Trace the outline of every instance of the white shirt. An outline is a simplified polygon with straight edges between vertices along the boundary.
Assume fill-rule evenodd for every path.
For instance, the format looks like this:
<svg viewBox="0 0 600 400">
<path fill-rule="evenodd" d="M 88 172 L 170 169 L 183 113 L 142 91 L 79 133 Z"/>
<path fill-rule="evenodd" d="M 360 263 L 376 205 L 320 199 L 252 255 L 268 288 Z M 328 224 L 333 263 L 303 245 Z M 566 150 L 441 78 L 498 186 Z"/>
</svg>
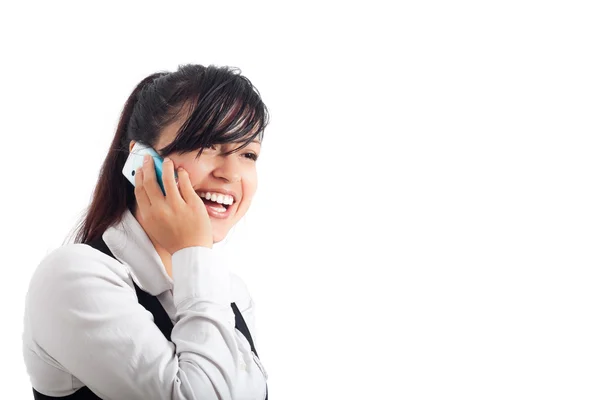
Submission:
<svg viewBox="0 0 600 400">
<path fill-rule="evenodd" d="M 67 396 L 85 385 L 102 399 L 136 400 L 161 399 L 265 399 L 267 374 L 243 334 L 235 329 L 235 319 L 230 302 L 236 302 L 254 339 L 253 302 L 242 280 L 231 272 L 213 250 L 199 246 L 181 249 L 172 255 L 172 279 L 168 276 L 161 260 L 146 233 L 128 209 L 121 222 L 107 229 L 102 238 L 118 261 L 87 245 L 81 244 L 67 244 L 48 254 L 33 273 L 26 300 L 23 340 L 24 359 L 33 386 L 38 392 L 50 396 Z M 152 314 L 138 303 L 132 280 L 143 290 L 157 297 L 174 324 L 170 343 L 153 322 Z"/>
</svg>

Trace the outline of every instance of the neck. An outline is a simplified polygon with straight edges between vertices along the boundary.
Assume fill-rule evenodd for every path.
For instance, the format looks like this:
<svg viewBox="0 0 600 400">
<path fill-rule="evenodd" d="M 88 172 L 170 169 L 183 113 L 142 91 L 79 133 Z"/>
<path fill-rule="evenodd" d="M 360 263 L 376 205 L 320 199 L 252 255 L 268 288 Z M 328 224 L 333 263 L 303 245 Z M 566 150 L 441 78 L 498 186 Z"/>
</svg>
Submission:
<svg viewBox="0 0 600 400">
<path fill-rule="evenodd" d="M 171 254 L 156 242 L 154 238 L 150 235 L 146 229 L 145 224 L 143 219 L 136 208 L 135 212 L 133 214 L 138 222 L 142 227 L 148 236 L 158 254 L 161 259 L 165 269 L 168 275 L 172 278 Z"/>
</svg>

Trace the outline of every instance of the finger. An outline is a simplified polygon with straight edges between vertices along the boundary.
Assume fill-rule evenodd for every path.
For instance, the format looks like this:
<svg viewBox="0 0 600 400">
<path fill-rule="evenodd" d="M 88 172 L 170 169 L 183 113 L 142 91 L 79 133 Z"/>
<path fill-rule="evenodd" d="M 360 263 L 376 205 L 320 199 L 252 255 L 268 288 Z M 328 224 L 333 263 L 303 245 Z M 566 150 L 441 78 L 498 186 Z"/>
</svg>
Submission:
<svg viewBox="0 0 600 400">
<path fill-rule="evenodd" d="M 146 192 L 152 204 L 158 204 L 162 201 L 164 201 L 164 196 L 157 181 L 154 163 L 152 156 L 148 155 L 144 155 L 144 159 L 142 168 L 143 170 L 143 184 Z"/>
<path fill-rule="evenodd" d="M 151 205 L 150 199 L 148 197 L 143 184 L 143 172 L 142 168 L 138 168 L 135 174 L 135 184 L 134 193 L 138 204 L 142 212 L 150 207 Z"/>
<path fill-rule="evenodd" d="M 184 202 L 184 201 L 179 192 L 177 182 L 175 181 L 174 170 L 174 166 L 173 161 L 166 157 L 163 162 L 163 171 L 162 175 L 163 185 L 165 190 L 167 201 L 178 202 Z"/>
<path fill-rule="evenodd" d="M 190 180 L 189 175 L 185 169 L 179 167 L 178 172 L 178 177 L 179 187 L 181 194 L 183 198 L 187 204 L 193 204 L 200 199 L 194 190 Z"/>
</svg>

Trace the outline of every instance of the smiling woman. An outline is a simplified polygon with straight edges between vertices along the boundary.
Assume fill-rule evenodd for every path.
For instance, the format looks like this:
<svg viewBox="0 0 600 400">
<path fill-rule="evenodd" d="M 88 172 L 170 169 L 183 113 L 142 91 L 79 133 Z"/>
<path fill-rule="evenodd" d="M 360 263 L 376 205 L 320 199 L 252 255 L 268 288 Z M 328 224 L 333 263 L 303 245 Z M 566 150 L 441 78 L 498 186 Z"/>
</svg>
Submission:
<svg viewBox="0 0 600 400">
<path fill-rule="evenodd" d="M 26 301 L 23 354 L 36 399 L 267 399 L 266 373 L 254 346 L 254 303 L 242 280 L 227 269 L 213 252 L 212 245 L 222 240 L 247 211 L 257 188 L 256 162 L 260 153 L 264 130 L 268 123 L 268 112 L 257 90 L 238 70 L 226 67 L 183 65 L 177 71 L 152 74 L 140 82 L 126 102 L 112 144 L 102 168 L 89 209 L 77 230 L 75 242 L 58 248 L 44 258 L 32 276 Z M 128 156 L 137 142 L 153 149 L 163 158 L 162 192 L 150 157 L 146 156 L 143 167 L 135 171 L 135 186 L 121 172 Z"/>
<path fill-rule="evenodd" d="M 256 162 L 260 153 L 263 130 L 266 124 L 267 113 L 263 106 L 254 103 L 260 97 L 252 91 L 257 98 L 252 101 L 252 97 L 242 97 L 234 90 L 235 97 L 231 99 L 218 92 L 210 99 L 222 105 L 218 109 L 214 106 L 203 110 L 202 118 L 195 117 L 196 110 L 204 108 L 187 101 L 178 111 L 178 116 L 164 128 L 154 145 L 160 155 L 169 157 L 175 163 L 175 168 L 182 167 L 190 173 L 190 179 L 195 190 L 204 201 L 211 219 L 214 242 L 220 242 L 245 213 L 248 209 L 257 187 Z M 226 199 L 219 200 L 219 194 L 231 196 L 231 207 L 222 207 Z M 214 113 L 212 119 L 205 118 L 207 113 Z M 130 151 L 136 141 L 132 140 L 130 144 Z M 206 129 L 213 124 L 214 128 Z M 237 87 L 231 88 L 240 91 Z"/>
</svg>

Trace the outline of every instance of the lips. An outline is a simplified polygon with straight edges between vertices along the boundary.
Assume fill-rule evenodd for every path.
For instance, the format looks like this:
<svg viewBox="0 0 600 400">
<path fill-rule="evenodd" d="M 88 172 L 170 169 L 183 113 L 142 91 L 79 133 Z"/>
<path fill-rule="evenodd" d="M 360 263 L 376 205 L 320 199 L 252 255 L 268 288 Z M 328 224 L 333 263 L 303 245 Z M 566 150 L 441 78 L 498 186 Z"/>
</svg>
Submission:
<svg viewBox="0 0 600 400">
<path fill-rule="evenodd" d="M 208 214 L 212 217 L 218 219 L 224 219 L 228 218 L 231 214 L 234 207 L 234 205 L 227 206 L 202 198 L 202 200 L 206 207 Z"/>
</svg>

